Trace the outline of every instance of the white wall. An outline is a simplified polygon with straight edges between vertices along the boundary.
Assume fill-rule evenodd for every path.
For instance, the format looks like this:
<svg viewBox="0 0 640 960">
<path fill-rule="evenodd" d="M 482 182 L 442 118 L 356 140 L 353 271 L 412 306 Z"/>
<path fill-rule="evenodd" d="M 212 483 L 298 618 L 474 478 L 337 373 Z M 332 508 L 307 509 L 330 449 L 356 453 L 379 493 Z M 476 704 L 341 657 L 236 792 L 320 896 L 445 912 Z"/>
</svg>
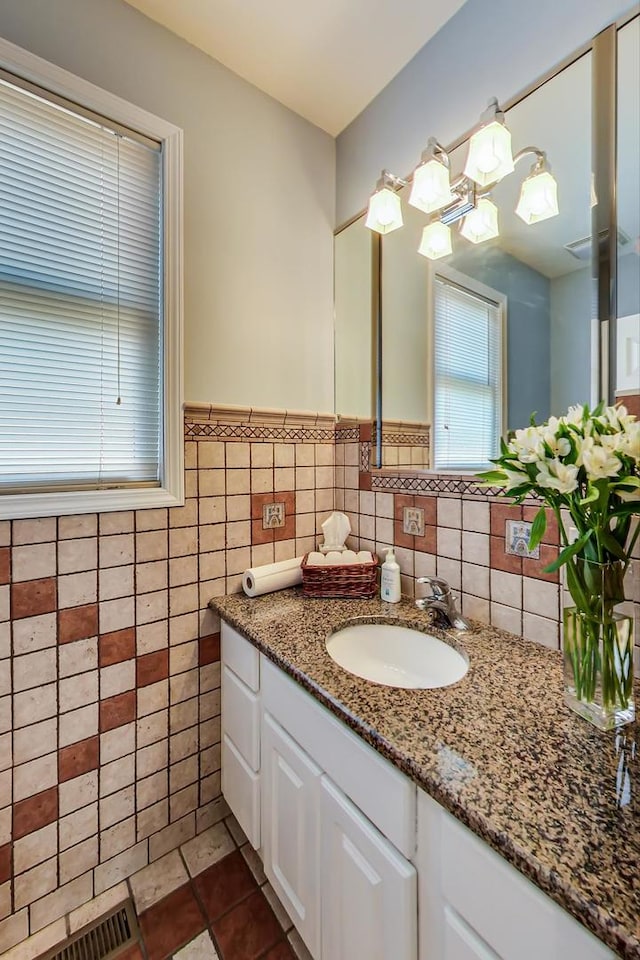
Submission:
<svg viewBox="0 0 640 960">
<path fill-rule="evenodd" d="M 119 0 L 0 0 L 0 35 L 184 128 L 185 151 L 185 396 L 186 400 L 327 411 L 333 410 L 332 304 L 332 232 L 334 223 L 335 149 L 334 140 L 193 47 Z"/>
</svg>

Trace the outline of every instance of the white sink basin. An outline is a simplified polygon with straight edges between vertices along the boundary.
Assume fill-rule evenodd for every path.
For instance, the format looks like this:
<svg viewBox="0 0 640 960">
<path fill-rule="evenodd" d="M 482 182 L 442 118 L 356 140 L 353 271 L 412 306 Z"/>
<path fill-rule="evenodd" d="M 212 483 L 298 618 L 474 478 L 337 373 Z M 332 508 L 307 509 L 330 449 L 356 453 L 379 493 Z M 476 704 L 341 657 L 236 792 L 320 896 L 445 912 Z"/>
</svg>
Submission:
<svg viewBox="0 0 640 960">
<path fill-rule="evenodd" d="M 401 688 L 441 688 L 455 683 L 464 677 L 469 667 L 465 657 L 452 647 L 435 637 L 407 627 L 382 623 L 364 623 L 343 627 L 328 638 L 326 648 L 333 660 L 350 673 L 383 685 Z"/>
</svg>

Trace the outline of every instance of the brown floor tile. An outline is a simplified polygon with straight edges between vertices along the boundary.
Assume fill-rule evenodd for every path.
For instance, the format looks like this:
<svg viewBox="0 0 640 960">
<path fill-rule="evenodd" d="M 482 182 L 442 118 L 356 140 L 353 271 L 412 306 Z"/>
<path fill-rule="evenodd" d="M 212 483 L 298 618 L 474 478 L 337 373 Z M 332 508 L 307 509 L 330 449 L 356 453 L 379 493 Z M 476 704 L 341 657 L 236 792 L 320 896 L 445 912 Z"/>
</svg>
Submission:
<svg viewBox="0 0 640 960">
<path fill-rule="evenodd" d="M 144 960 L 144 956 L 142 952 L 141 945 L 138 943 L 134 943 L 118 955 L 118 960 Z"/>
<path fill-rule="evenodd" d="M 230 911 L 212 924 L 213 930 L 221 949 L 223 960 L 258 960 L 265 952 L 282 938 L 282 930 L 274 914 L 261 891 L 257 890 L 250 897 L 244 900 Z"/>
<path fill-rule="evenodd" d="M 139 918 L 139 923 L 146 947 L 149 960 L 164 960 L 206 928 L 206 922 L 192 890 L 191 884 L 187 883 L 141 914 Z"/>
<path fill-rule="evenodd" d="M 296 960 L 296 957 L 288 941 L 284 940 L 271 949 L 263 956 L 262 960 Z"/>
<path fill-rule="evenodd" d="M 220 916 L 257 889 L 257 884 L 250 870 L 240 852 L 235 851 L 207 869 L 193 880 L 199 897 L 210 919 L 214 920 Z"/>
</svg>

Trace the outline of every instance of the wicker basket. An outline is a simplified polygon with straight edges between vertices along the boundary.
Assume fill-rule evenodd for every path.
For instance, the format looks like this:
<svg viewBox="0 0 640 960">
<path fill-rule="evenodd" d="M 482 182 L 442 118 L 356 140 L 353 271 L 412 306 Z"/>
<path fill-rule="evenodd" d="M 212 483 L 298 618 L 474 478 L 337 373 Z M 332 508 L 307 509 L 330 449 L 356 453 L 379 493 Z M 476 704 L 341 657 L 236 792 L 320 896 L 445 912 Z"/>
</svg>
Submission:
<svg viewBox="0 0 640 960">
<path fill-rule="evenodd" d="M 303 581 L 303 594 L 308 597 L 325 598 L 354 598 L 363 599 L 375 597 L 377 590 L 377 577 L 378 565 L 377 558 L 371 553 L 371 562 L 367 563 L 336 565 L 310 565 L 307 562 L 309 554 L 305 554 L 301 565 Z"/>
</svg>

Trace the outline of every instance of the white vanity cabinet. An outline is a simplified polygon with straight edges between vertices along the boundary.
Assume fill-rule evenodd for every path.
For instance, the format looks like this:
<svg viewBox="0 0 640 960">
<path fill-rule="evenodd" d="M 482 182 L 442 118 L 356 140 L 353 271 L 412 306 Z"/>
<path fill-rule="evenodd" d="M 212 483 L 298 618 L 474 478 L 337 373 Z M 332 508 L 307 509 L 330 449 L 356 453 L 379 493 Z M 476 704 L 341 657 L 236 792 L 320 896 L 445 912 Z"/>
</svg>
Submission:
<svg viewBox="0 0 640 960">
<path fill-rule="evenodd" d="M 260 850 L 266 874 L 315 960 L 614 960 L 614 954 L 526 878 L 354 733 L 232 628 L 222 622 L 222 664 L 223 794 L 254 847 Z"/>
</svg>

